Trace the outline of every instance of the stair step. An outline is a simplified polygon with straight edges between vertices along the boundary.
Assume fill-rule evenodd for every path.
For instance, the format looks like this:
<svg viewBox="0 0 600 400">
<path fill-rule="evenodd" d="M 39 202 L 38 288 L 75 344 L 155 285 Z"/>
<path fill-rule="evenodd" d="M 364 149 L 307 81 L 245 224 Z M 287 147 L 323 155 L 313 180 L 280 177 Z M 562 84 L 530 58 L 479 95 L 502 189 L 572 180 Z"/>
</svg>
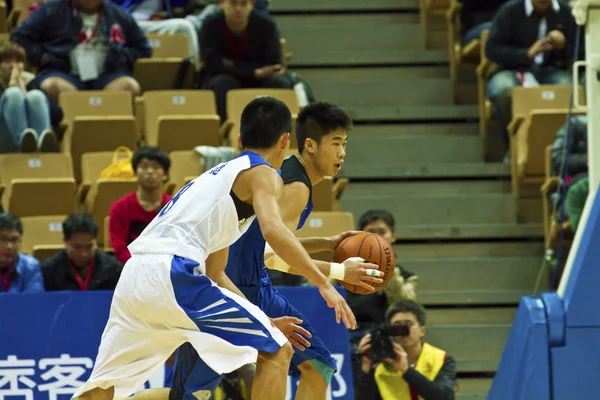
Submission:
<svg viewBox="0 0 600 400">
<path fill-rule="evenodd" d="M 485 180 L 483 181 L 434 181 L 404 182 L 387 181 L 381 182 L 353 182 L 344 190 L 343 197 L 349 197 L 374 195 L 386 197 L 395 196 L 414 196 L 440 195 L 477 194 L 489 194 L 493 193 L 504 194 L 512 193 L 510 182 L 507 180 Z"/>
<path fill-rule="evenodd" d="M 278 0 L 269 5 L 269 11 L 273 13 L 281 12 L 304 11 L 361 11 L 384 10 L 393 10 L 404 11 L 409 10 L 414 11 L 418 11 L 419 7 L 419 0 L 371 0 L 367 1 L 361 0 L 305 0 L 301 1 L 293 0 Z"/>
<path fill-rule="evenodd" d="M 365 134 L 351 131 L 349 137 L 349 143 L 345 162 L 351 165 L 355 163 L 365 162 L 376 159 L 378 164 L 386 163 L 391 165 L 402 164 L 445 163 L 474 163 L 483 162 L 483 152 L 480 137 L 475 135 L 451 135 L 426 132 L 432 131 L 432 125 L 422 125 L 407 127 L 412 133 L 395 134 L 372 132 Z"/>
<path fill-rule="evenodd" d="M 290 62 L 290 67 L 323 66 L 328 66 L 379 65 L 383 64 L 404 65 L 434 64 L 447 65 L 448 61 L 448 50 L 404 49 L 388 49 L 384 51 L 380 49 L 365 49 L 341 48 L 315 52 L 314 49 L 307 49 L 288 47 L 289 51 L 293 52 L 293 56 Z"/>
<path fill-rule="evenodd" d="M 542 261 L 542 255 L 526 257 L 512 257 L 437 259 L 402 259 L 401 264 L 403 268 L 415 273 L 419 276 L 419 301 L 424 304 L 518 304 L 521 297 L 533 294 Z M 548 285 L 548 274 L 544 273 L 542 277 L 538 290 L 546 290 Z"/>
<path fill-rule="evenodd" d="M 542 257 L 544 254 L 544 245 L 542 241 L 512 242 L 485 242 L 463 243 L 430 243 L 420 244 L 400 243 L 394 245 L 394 249 L 397 259 L 401 263 L 405 260 L 410 259 L 433 258 L 443 260 L 447 258 L 453 259 L 458 258 L 491 258 L 498 257 L 502 258 L 509 257 Z"/>
<path fill-rule="evenodd" d="M 477 106 L 469 105 L 427 105 L 414 103 L 405 105 L 392 104 L 378 105 L 380 104 L 369 105 L 353 104 L 352 100 L 347 104 L 342 105 L 354 121 L 376 121 L 380 122 L 389 121 L 399 122 L 404 121 L 437 121 L 458 120 L 462 121 L 469 120 L 476 120 L 478 116 Z M 325 101 L 333 101 L 330 99 L 318 99 Z"/>
<path fill-rule="evenodd" d="M 398 240 L 402 240 L 461 239 L 459 240 L 473 239 L 477 240 L 484 239 L 523 239 L 530 238 L 541 239 L 543 236 L 543 224 L 537 224 L 495 223 L 469 224 L 460 223 L 462 224 L 442 224 L 420 225 L 411 225 L 401 226 L 396 229 L 396 236 Z"/>
<path fill-rule="evenodd" d="M 493 380 L 492 378 L 461 378 L 457 380 L 458 386 L 458 391 L 456 394 L 456 400 L 486 400 L 489 391 Z"/>
<path fill-rule="evenodd" d="M 344 85 L 355 81 L 366 82 L 387 82 L 404 79 L 427 78 L 450 78 L 448 66 L 442 65 L 433 65 L 431 66 L 410 66 L 388 67 L 339 68 L 312 68 L 299 70 L 298 74 L 312 86 L 332 82 Z"/>
<path fill-rule="evenodd" d="M 463 135 L 472 136 L 479 136 L 479 126 L 477 122 L 450 122 L 446 123 L 440 122 L 435 123 L 396 124 L 363 124 L 353 126 L 350 135 L 351 144 L 358 140 L 381 137 L 385 137 L 389 136 L 394 137 L 402 135 L 426 135 L 430 134 L 435 135 L 454 135 L 459 136 Z"/>
<path fill-rule="evenodd" d="M 357 160 L 344 163 L 340 176 L 359 179 L 402 178 L 477 178 L 504 177 L 510 177 L 510 172 L 509 167 L 501 163 L 425 163 L 403 164 L 401 159 L 396 163 L 381 163 L 377 160 L 369 159 L 371 160 Z"/>
</svg>

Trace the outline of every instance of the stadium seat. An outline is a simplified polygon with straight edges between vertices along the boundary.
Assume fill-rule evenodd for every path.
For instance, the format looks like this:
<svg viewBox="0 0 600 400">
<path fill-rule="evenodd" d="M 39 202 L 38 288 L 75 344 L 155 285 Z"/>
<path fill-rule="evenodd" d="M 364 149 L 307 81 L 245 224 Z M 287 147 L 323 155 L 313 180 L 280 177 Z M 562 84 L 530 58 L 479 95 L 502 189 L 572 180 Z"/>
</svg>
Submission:
<svg viewBox="0 0 600 400">
<path fill-rule="evenodd" d="M 53 216 L 33 216 L 21 218 L 24 233 L 22 238 L 21 247 L 21 252 L 31 255 L 33 255 L 34 246 L 39 245 L 46 245 L 63 246 L 63 240 L 62 223 L 69 216 L 65 215 L 55 215 Z"/>
<path fill-rule="evenodd" d="M 169 173 L 169 179 L 173 186 L 172 194 L 174 193 L 187 183 L 195 178 L 204 172 L 204 167 L 201 161 L 200 155 L 196 151 L 190 150 L 184 151 L 174 151 L 169 154 L 171 162 L 171 167 Z"/>
<path fill-rule="evenodd" d="M 295 234 L 300 238 L 315 237 L 322 237 L 333 236 L 346 231 L 354 229 L 354 219 L 352 213 L 332 211 L 327 212 L 313 211 L 306 221 L 302 229 Z M 333 259 L 333 252 L 329 251 L 311 254 L 311 258 L 331 262 Z"/>
<path fill-rule="evenodd" d="M 197 90 L 189 91 L 180 90 L 178 91 L 151 91 L 144 93 L 143 100 L 144 104 L 145 132 L 146 144 L 151 145 L 157 145 L 167 152 L 178 150 L 190 150 L 197 145 L 220 146 L 219 129 L 220 120 L 216 113 L 214 92 L 206 90 Z"/>
<path fill-rule="evenodd" d="M 189 56 L 189 50 L 188 39 L 185 35 L 177 34 L 170 35 L 148 34 L 146 36 L 153 50 L 152 57 L 139 59 L 134 63 L 134 76 L 142 88 L 142 92 L 150 90 L 167 90 L 174 89 L 175 81 L 178 73 L 182 65 L 182 61 Z M 182 81 L 183 89 L 189 89 L 193 87 L 196 69 L 191 62 L 188 66 Z"/>
<path fill-rule="evenodd" d="M 103 225 L 103 243 L 104 251 L 114 253 L 114 249 L 112 249 L 112 245 L 111 244 L 109 226 L 110 218 L 111 217 L 107 216 L 104 218 Z"/>
<path fill-rule="evenodd" d="M 270 96 L 278 99 L 286 104 L 290 110 L 292 115 L 292 134 L 290 148 L 297 148 L 295 132 L 296 119 L 300 109 L 295 91 L 291 89 L 236 89 L 227 92 L 227 112 L 228 120 L 221 126 L 221 137 L 228 142 L 230 147 L 239 148 L 237 137 L 239 133 L 239 123 L 241 116 L 243 110 L 248 103 L 254 99 L 261 96 Z"/>
<path fill-rule="evenodd" d="M 58 244 L 54 245 L 35 245 L 32 252 L 33 257 L 37 259 L 41 264 L 48 259 L 53 256 L 58 252 L 64 249 L 64 245 Z"/>
<path fill-rule="evenodd" d="M 45 215 L 69 215 L 75 211 L 75 202 L 76 186 L 73 174 L 71 159 L 68 154 L 49 154 L 7 154 L 0 157 L 0 179 L 4 188 L 2 203 L 5 210 L 21 217 Z"/>
<path fill-rule="evenodd" d="M 496 72 L 497 66 L 486 57 L 485 50 L 486 43 L 489 36 L 489 30 L 485 30 L 481 33 L 480 40 L 480 62 L 476 69 L 477 81 L 478 99 L 479 115 L 480 135 L 481 135 L 485 159 L 489 160 L 491 151 L 488 139 L 488 133 L 490 120 L 492 119 L 492 109 L 491 104 L 486 94 L 487 85 L 492 75 Z"/>
<path fill-rule="evenodd" d="M 339 200 L 344 190 L 350 181 L 346 178 L 340 178 L 334 183 L 333 178 L 329 177 L 325 177 L 322 181 L 315 185 L 312 190 L 313 207 L 314 211 L 338 211 L 340 208 Z"/>
<path fill-rule="evenodd" d="M 110 151 L 121 145 L 134 149 L 137 145 L 138 132 L 133 114 L 133 107 L 131 94 L 127 92 L 89 91 L 65 92 L 60 94 L 59 101 L 65 115 L 63 122 L 67 125 L 64 137 L 61 144 L 63 152 L 70 153 L 73 160 L 74 173 L 75 179 L 79 182 L 81 178 L 80 162 L 82 153 L 97 151 Z"/>
<path fill-rule="evenodd" d="M 445 45 L 446 33 L 446 27 L 444 23 L 445 14 L 450 7 L 451 0 L 419 0 L 420 16 L 421 22 L 425 35 L 425 48 L 439 48 Z"/>
</svg>

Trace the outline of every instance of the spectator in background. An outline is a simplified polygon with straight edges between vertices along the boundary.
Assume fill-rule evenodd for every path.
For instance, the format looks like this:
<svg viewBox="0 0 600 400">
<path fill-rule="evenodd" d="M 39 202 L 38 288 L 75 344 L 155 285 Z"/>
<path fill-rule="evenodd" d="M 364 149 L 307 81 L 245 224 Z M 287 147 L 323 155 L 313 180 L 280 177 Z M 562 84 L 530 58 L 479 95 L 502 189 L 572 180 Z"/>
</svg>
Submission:
<svg viewBox="0 0 600 400">
<path fill-rule="evenodd" d="M 27 90 L 27 85 L 35 76 L 31 73 L 24 71 L 24 65 L 26 58 L 24 49 L 18 44 L 6 41 L 0 41 L 0 78 L 1 90 L 0 105 L 0 153 L 21 152 L 34 152 L 38 150 L 45 152 L 52 152 L 58 150 L 56 138 L 51 129 L 51 121 L 49 100 L 41 90 Z"/>
<path fill-rule="evenodd" d="M 138 190 L 115 201 L 111 207 L 109 214 L 109 232 L 112 247 L 118 260 L 124 264 L 131 256 L 127 247 L 133 240 L 137 238 L 163 207 L 172 197 L 164 192 L 164 187 L 170 167 L 170 160 L 167 154 L 159 148 L 150 146 L 137 149 L 132 158 L 132 167 L 135 172 L 138 184 Z"/>
<path fill-rule="evenodd" d="M 221 0 L 222 10 L 209 16 L 205 19 L 200 32 L 200 49 L 207 77 L 204 87 L 214 91 L 217 105 L 217 110 L 222 121 L 226 121 L 226 95 L 229 90 L 244 88 L 292 88 L 291 81 L 284 75 L 285 71 L 282 65 L 282 57 L 278 31 L 274 21 L 267 16 L 253 10 L 254 0 Z"/>
<path fill-rule="evenodd" d="M 199 61 L 199 53 L 198 36 L 194 24 L 186 18 L 173 18 L 173 2 L 170 0 L 113 0 L 111 1 L 130 14 L 135 20 L 143 32 L 147 34 L 181 34 L 187 37 L 189 48 L 189 55 L 196 65 Z"/>
<path fill-rule="evenodd" d="M 431 400 L 451 400 L 455 399 L 456 383 L 456 363 L 453 357 L 442 350 L 422 341 L 426 331 L 426 313 L 423 307 L 412 301 L 400 301 L 390 306 L 385 313 L 386 326 L 407 326 L 409 335 L 392 337 L 395 357 L 375 361 L 369 358 L 372 338 L 370 333 L 360 340 L 359 350 L 362 355 L 362 368 L 361 375 L 357 376 L 357 380 L 361 383 L 355 395 L 357 399 L 366 400 L 411 400 L 417 398 Z"/>
<path fill-rule="evenodd" d="M 484 30 L 492 28 L 492 20 L 496 12 L 507 0 L 488 0 L 484 1 L 478 0 L 459 0 L 463 7 L 460 15 L 461 25 L 461 35 L 463 44 L 465 45 L 474 40 L 479 38 Z"/>
<path fill-rule="evenodd" d="M 96 239 L 98 232 L 98 226 L 92 216 L 85 214 L 72 214 L 62 224 L 65 248 L 43 263 L 42 270 L 47 291 L 75 291 L 98 290 L 114 290 L 120 276 L 123 266 L 112 256 L 96 248 Z"/>
<path fill-rule="evenodd" d="M 587 173 L 574 180 L 568 189 L 565 202 L 565 210 L 574 233 L 577 229 L 589 194 L 589 177 Z"/>
<path fill-rule="evenodd" d="M 127 91 L 135 95 L 140 93 L 139 85 L 132 75 L 133 65 L 138 58 L 149 57 L 152 51 L 147 40 L 133 18 L 117 6 L 108 1 L 98 0 L 57 0 L 43 5 L 12 33 L 12 39 L 24 47 L 31 64 L 40 70 L 35 82 L 57 103 L 60 92 L 81 90 L 96 90 Z"/>
<path fill-rule="evenodd" d="M 21 240 L 23 235 L 23 225 L 19 218 L 14 215 L 8 213 L 0 214 L 0 293 L 29 293 L 44 292 L 44 284 L 39 262 L 33 257 L 19 252 Z"/>
<path fill-rule="evenodd" d="M 512 118 L 511 107 L 511 97 L 513 86 L 534 86 L 538 84 L 572 84 L 572 78 L 568 69 L 573 61 L 576 26 L 569 4 L 558 0 L 513 0 L 502 6 L 496 14 L 485 50 L 488 58 L 498 65 L 498 72 L 492 76 L 487 88 L 487 94 L 494 108 L 494 113 L 504 132 L 503 138 L 507 146 L 509 141 L 506 128 Z M 510 153 L 506 153 L 505 162 L 510 163 Z"/>
<path fill-rule="evenodd" d="M 586 160 L 588 151 L 587 144 L 587 128 L 588 118 L 585 114 L 581 116 L 572 116 L 569 121 L 571 129 L 569 141 L 567 144 L 567 136 L 569 123 L 565 122 L 557 132 L 553 145 L 551 154 L 552 164 L 552 174 L 556 176 L 560 174 L 564 160 L 565 150 L 568 144 L 567 155 L 567 180 L 581 173 L 586 173 L 588 169 Z"/>
</svg>

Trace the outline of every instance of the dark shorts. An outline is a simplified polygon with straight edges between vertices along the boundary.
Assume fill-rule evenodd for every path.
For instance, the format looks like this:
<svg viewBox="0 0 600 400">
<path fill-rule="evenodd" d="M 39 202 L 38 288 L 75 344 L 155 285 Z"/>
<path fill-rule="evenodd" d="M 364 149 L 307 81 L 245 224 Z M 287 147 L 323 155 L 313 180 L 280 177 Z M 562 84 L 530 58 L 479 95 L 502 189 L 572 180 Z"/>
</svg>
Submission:
<svg viewBox="0 0 600 400">
<path fill-rule="evenodd" d="M 83 82 L 79 79 L 79 76 L 73 75 L 62 71 L 50 69 L 46 69 L 41 71 L 36 78 L 38 85 L 48 78 L 55 77 L 63 79 L 67 81 L 77 88 L 77 90 L 103 90 L 108 84 L 117 79 L 123 77 L 129 77 L 133 78 L 133 75 L 129 72 L 119 70 L 101 74 L 94 80 Z"/>
</svg>

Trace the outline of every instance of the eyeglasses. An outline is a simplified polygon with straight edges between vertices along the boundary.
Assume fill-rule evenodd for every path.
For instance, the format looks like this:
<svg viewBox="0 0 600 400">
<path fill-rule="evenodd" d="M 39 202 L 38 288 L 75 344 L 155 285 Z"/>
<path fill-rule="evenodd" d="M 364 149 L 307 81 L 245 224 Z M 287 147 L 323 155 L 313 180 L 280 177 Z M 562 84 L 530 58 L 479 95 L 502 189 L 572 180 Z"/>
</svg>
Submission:
<svg viewBox="0 0 600 400">
<path fill-rule="evenodd" d="M 9 237 L 0 235 L 0 244 L 6 245 L 7 244 L 11 244 L 16 245 L 20 243 L 21 243 L 21 237 L 17 236 Z"/>
</svg>

